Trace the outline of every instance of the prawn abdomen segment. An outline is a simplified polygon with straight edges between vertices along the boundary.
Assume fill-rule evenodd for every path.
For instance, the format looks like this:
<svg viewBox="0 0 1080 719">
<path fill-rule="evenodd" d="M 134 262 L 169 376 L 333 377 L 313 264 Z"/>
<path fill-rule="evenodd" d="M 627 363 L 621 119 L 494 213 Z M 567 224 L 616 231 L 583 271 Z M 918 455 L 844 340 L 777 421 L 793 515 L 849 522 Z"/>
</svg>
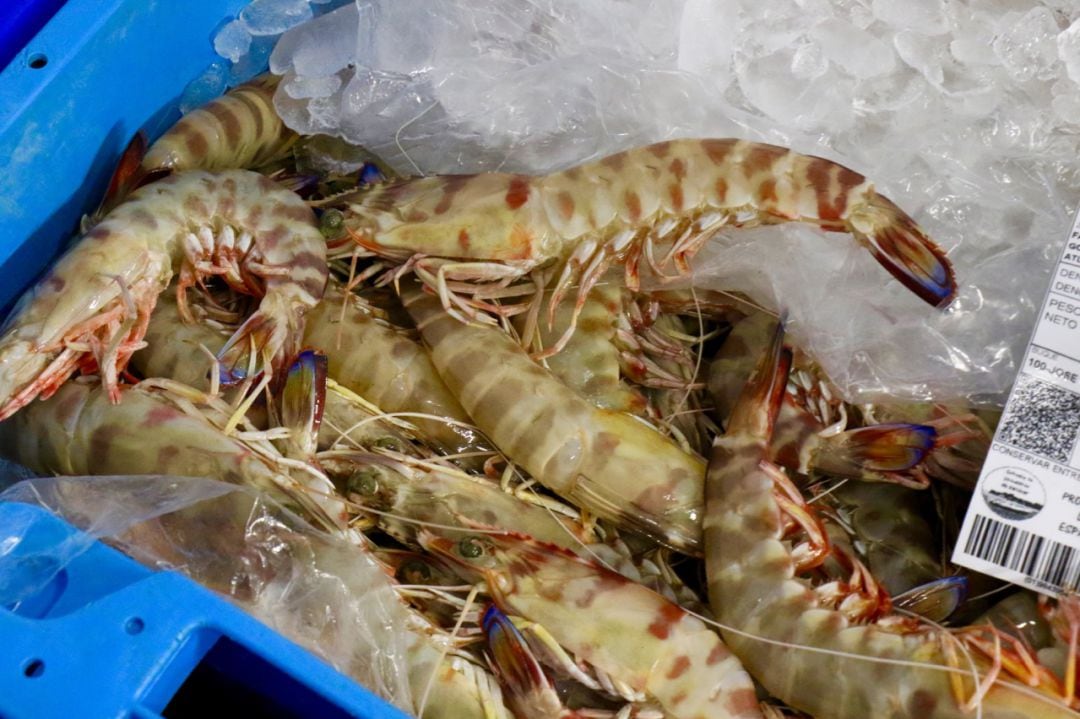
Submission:
<svg viewBox="0 0 1080 719">
<path fill-rule="evenodd" d="M 346 201 L 350 211 L 345 224 L 359 239 L 384 252 L 403 252 L 405 257 L 415 253 L 439 257 L 489 261 L 521 261 L 526 268 L 559 254 L 558 240 L 546 221 L 541 201 L 535 186 L 537 178 L 501 173 L 485 173 L 480 175 L 435 176 L 386 183 L 364 191 Z"/>
<path fill-rule="evenodd" d="M 281 120 L 273 106 L 273 95 L 281 78 L 268 73 L 235 88 L 184 116 L 149 148 L 142 162 L 143 171 L 196 169 L 213 170 L 243 167 L 257 167 L 286 155 L 298 138 Z"/>
<path fill-rule="evenodd" d="M 628 416 L 596 408 L 530 359 L 512 339 L 495 327 L 461 323 L 444 312 L 437 299 L 427 295 L 416 284 L 403 288 L 403 300 L 429 347 L 437 370 L 481 429 L 511 460 L 521 465 L 542 484 L 594 512 L 645 533 L 685 551 L 699 551 L 703 461 L 683 451 L 658 432 Z"/>
</svg>

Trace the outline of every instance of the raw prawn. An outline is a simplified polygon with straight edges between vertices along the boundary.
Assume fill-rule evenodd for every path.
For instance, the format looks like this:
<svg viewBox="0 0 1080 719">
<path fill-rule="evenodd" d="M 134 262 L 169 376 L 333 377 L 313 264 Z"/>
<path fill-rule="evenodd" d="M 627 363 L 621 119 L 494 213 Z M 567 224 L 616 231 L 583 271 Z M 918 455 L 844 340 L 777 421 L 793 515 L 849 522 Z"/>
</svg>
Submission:
<svg viewBox="0 0 1080 719">
<path fill-rule="evenodd" d="M 181 277 L 177 297 L 184 312 L 184 290 L 206 276 L 219 275 L 238 290 L 262 297 L 257 311 L 234 333 L 220 354 L 229 374 L 243 372 L 249 351 L 254 350 L 256 369 L 281 368 L 299 348 L 305 311 L 315 305 L 322 295 L 327 276 L 325 246 L 311 211 L 300 198 L 260 175 L 238 169 L 215 174 L 195 171 L 174 175 L 140 189 L 99 223 L 59 260 L 42 280 L 24 295 L 6 321 L 0 341 L 0 419 L 8 417 L 37 396 L 53 394 L 77 368 L 99 373 L 111 400 L 119 401 L 118 376 L 134 351 L 139 350 L 154 303 L 177 271 Z"/>
<path fill-rule="evenodd" d="M 800 154 L 783 147 L 733 139 L 672 140 L 616 154 L 599 161 L 540 177 L 493 173 L 470 176 L 426 177 L 384 184 L 344 198 L 346 233 L 331 245 L 332 254 L 348 255 L 354 242 L 366 250 L 398 261 L 413 260 L 407 265 L 438 292 L 446 308 L 460 315 L 474 316 L 474 308 L 461 296 L 477 290 L 460 281 L 506 283 L 553 263 L 562 270 L 549 303 L 549 316 L 572 286 L 577 284 L 577 310 L 605 271 L 616 262 L 624 266 L 627 287 L 637 288 L 642 258 L 660 275 L 672 264 L 685 275 L 689 258 L 720 228 L 797 221 L 812 223 L 826 230 L 849 232 L 898 280 L 929 304 L 942 308 L 951 302 L 957 291 L 952 267 L 942 250 L 895 204 L 876 192 L 868 178 L 829 160 Z M 574 329 L 572 322 L 556 349 Z"/>
<path fill-rule="evenodd" d="M 554 546 L 511 533 L 449 538 L 421 530 L 419 540 L 426 548 L 449 560 L 467 579 L 484 581 L 493 600 L 503 610 L 543 625 L 560 644 L 613 679 L 654 698 L 671 719 L 761 717 L 751 679 L 718 637 L 704 622 L 654 592 L 611 571 Z"/>
<path fill-rule="evenodd" d="M 445 312 L 439 302 L 416 283 L 403 283 L 402 298 L 429 349 L 434 366 L 478 426 L 509 459 L 525 468 L 538 482 L 580 507 L 685 552 L 699 552 L 704 461 L 684 451 L 652 428 L 628 414 L 600 409 L 574 393 L 549 372 L 535 363 L 515 341 L 494 326 L 460 323 Z"/>
<path fill-rule="evenodd" d="M 770 433 L 784 390 L 791 355 L 782 350 L 782 329 L 778 328 L 768 350 L 733 410 L 726 433 L 715 440 L 706 485 L 705 546 L 710 601 L 732 649 L 761 683 L 782 701 L 822 719 L 862 719 L 866 717 L 968 717 L 976 704 L 985 719 L 1077 717 L 1060 696 L 1061 686 L 1044 683 L 1045 675 L 1017 657 L 1003 637 L 986 626 L 951 632 L 888 613 L 888 602 L 874 601 L 842 586 L 814 587 L 797 575 L 823 562 L 829 554 L 820 537 L 820 526 L 781 470 L 768 460 Z M 805 528 L 810 541 L 794 547 L 783 539 L 793 524 Z M 1003 679 L 1002 672 L 1014 672 L 1037 688 L 1029 688 Z"/>
</svg>

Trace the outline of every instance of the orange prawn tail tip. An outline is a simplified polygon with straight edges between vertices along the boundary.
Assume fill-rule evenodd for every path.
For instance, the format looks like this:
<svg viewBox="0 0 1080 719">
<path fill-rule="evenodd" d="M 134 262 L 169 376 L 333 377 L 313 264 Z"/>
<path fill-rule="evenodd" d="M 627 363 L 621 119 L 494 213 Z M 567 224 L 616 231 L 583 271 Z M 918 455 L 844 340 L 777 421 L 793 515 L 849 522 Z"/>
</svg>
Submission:
<svg viewBox="0 0 1080 719">
<path fill-rule="evenodd" d="M 927 303 L 939 309 L 947 308 L 956 297 L 957 289 L 954 269 L 944 250 L 926 235 L 913 219 L 891 201 L 872 191 L 867 201 L 860 206 L 854 207 L 848 220 L 851 231 L 868 249 L 879 263 L 902 284 Z"/>
</svg>

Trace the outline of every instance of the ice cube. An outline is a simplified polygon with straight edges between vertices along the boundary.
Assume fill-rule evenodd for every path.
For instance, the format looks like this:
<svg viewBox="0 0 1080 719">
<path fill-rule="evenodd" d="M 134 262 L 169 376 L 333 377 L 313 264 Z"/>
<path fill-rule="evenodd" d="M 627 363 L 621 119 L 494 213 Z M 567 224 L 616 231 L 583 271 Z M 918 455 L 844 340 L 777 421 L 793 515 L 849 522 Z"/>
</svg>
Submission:
<svg viewBox="0 0 1080 719">
<path fill-rule="evenodd" d="M 311 98 L 322 98 L 332 96 L 342 85 L 342 81 L 336 74 L 322 77 L 294 76 L 289 82 L 282 85 L 286 94 L 294 99 Z"/>
<path fill-rule="evenodd" d="M 250 34 L 256 36 L 276 36 L 314 16 L 307 0 L 253 0 L 240 13 L 239 18 Z"/>
<path fill-rule="evenodd" d="M 998 24 L 998 33 L 992 44 L 995 53 L 1013 80 L 1023 82 L 1036 78 L 1046 80 L 1052 78 L 1056 70 L 1057 52 L 1056 40 L 1059 30 L 1054 14 L 1047 8 L 1038 6 L 1025 13 L 1006 13 Z"/>
<path fill-rule="evenodd" d="M 268 58 L 274 46 L 275 38 L 271 36 L 257 36 L 252 38 L 251 46 L 247 54 L 243 55 L 238 62 L 233 65 L 230 71 L 229 84 L 234 85 L 244 82 L 266 71 Z"/>
<path fill-rule="evenodd" d="M 953 32 L 953 38 L 950 43 L 950 52 L 957 61 L 967 64 L 995 65 L 999 62 L 992 45 L 995 37 L 995 28 L 987 16 L 979 14 L 971 14 L 955 24 Z"/>
<path fill-rule="evenodd" d="M 860 29 L 845 20 L 838 18 L 830 18 L 816 24 L 811 28 L 810 35 L 817 41 L 826 57 L 851 75 L 861 78 L 872 77 L 890 72 L 896 65 L 896 56 L 892 48 L 871 33 Z"/>
<path fill-rule="evenodd" d="M 872 12 L 878 20 L 894 28 L 914 31 L 927 35 L 936 35 L 948 32 L 949 27 L 946 22 L 945 5 L 943 0 L 905 0 L 901 3 L 894 0 L 872 0 Z"/>
<path fill-rule="evenodd" d="M 279 39 L 270 58 L 270 70 L 276 74 L 283 74 L 291 70 L 300 75 L 315 76 L 330 76 L 355 61 L 359 15 L 356 4 L 349 4 L 291 29 L 285 32 Z"/>
<path fill-rule="evenodd" d="M 1053 110 L 1060 121 L 1074 125 L 1080 125 L 1080 95 L 1077 91 L 1075 86 L 1070 84 L 1068 80 L 1060 80 L 1053 85 L 1053 98 L 1051 104 Z"/>
<path fill-rule="evenodd" d="M 679 32 L 678 69 L 701 76 L 712 86 L 722 91 L 732 80 L 731 66 L 738 25 L 738 9 L 734 4 L 709 0 L 688 0 L 684 8 Z"/>
<path fill-rule="evenodd" d="M 244 24 L 237 20 L 233 20 L 222 27 L 214 38 L 214 48 L 218 55 L 235 63 L 249 50 L 252 39 Z"/>
<path fill-rule="evenodd" d="M 812 41 L 800 43 L 796 48 L 791 60 L 791 74 L 795 77 L 806 80 L 811 80 L 821 76 L 829 69 L 829 61 L 825 56 L 820 45 Z"/>
<path fill-rule="evenodd" d="M 1063 63 L 1069 79 L 1080 85 L 1080 19 L 1077 19 L 1064 31 L 1057 36 L 1056 43 L 1058 56 Z"/>
<path fill-rule="evenodd" d="M 899 56 L 906 64 L 919 72 L 933 86 L 940 87 L 944 79 L 944 73 L 942 65 L 942 50 L 941 43 L 937 42 L 932 38 L 919 33 L 908 31 L 903 31 L 896 34 L 894 41 L 894 45 Z"/>
<path fill-rule="evenodd" d="M 188 84 L 181 95 L 179 106 L 180 112 L 185 114 L 190 111 L 203 105 L 224 93 L 226 88 L 229 74 L 228 64 L 223 61 L 213 63 L 202 73 Z"/>
</svg>

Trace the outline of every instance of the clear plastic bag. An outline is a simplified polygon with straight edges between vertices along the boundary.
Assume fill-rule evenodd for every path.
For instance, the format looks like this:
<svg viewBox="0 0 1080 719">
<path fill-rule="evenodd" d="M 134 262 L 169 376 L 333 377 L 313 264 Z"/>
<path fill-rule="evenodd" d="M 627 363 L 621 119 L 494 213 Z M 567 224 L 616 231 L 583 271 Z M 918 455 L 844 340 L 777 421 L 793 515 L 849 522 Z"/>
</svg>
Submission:
<svg viewBox="0 0 1080 719">
<path fill-rule="evenodd" d="M 868 176 L 950 252 L 960 285 L 959 297 L 947 313 L 927 309 L 897 286 L 848 237 L 793 226 L 721 233 L 696 262 L 696 285 L 747 291 L 763 303 L 788 310 L 793 337 L 813 353 L 850 400 L 887 396 L 1000 402 L 1011 384 L 1052 267 L 1080 197 L 1080 5 L 1059 0 L 1018 5 L 987 0 L 904 3 L 839 0 L 674 0 L 596 0 L 584 4 L 549 0 L 370 0 L 348 5 L 284 34 L 271 58 L 271 70 L 285 75 L 275 103 L 287 123 L 304 133 L 325 132 L 367 146 L 403 172 L 428 174 L 496 170 L 544 173 L 638 145 L 672 137 L 729 136 L 772 142 L 836 160 Z"/>
<path fill-rule="evenodd" d="M 14 552 L 31 527 L 19 525 L 4 527 L 0 534 L 0 604 L 14 604 L 48 582 L 57 571 L 99 537 L 148 566 L 176 570 L 231 599 L 265 624 L 320 656 L 385 699 L 410 712 L 413 706 L 405 657 L 410 639 L 406 608 L 398 598 L 383 566 L 364 550 L 323 533 L 253 490 L 207 479 L 156 476 L 42 478 L 23 481 L 0 493 L 0 501 L 19 502 L 45 507 L 87 533 L 36 553 Z"/>
</svg>

